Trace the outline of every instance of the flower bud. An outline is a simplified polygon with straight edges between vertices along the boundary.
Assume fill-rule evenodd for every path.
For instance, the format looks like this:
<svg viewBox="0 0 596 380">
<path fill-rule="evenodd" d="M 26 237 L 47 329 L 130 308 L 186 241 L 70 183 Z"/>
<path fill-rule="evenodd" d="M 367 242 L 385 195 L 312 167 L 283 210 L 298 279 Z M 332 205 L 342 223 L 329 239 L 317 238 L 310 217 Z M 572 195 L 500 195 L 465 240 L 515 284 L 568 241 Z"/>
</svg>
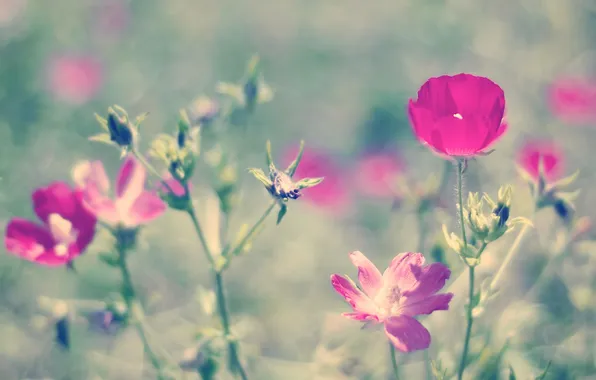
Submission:
<svg viewBox="0 0 596 380">
<path fill-rule="evenodd" d="M 128 147 L 132 145 L 134 141 L 135 135 L 135 131 L 130 123 L 126 114 L 118 114 L 111 106 L 108 110 L 107 124 L 111 140 L 116 144 L 121 147 Z"/>
</svg>

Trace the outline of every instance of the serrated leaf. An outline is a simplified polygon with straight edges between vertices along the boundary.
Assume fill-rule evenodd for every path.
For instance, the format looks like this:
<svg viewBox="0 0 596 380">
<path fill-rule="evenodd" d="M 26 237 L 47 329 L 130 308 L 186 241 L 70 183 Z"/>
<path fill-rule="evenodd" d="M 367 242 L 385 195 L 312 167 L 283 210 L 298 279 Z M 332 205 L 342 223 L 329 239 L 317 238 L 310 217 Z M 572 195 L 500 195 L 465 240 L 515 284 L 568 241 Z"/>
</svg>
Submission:
<svg viewBox="0 0 596 380">
<path fill-rule="evenodd" d="M 266 187 L 268 188 L 272 186 L 272 183 L 266 174 L 264 173 L 262 169 L 256 168 L 249 168 L 248 171 L 258 180 Z"/>
<path fill-rule="evenodd" d="M 284 204 L 283 203 L 280 207 L 279 213 L 278 213 L 276 225 L 279 225 L 286 214 L 287 212 L 287 206 Z"/>
<path fill-rule="evenodd" d="M 291 177 L 294 175 L 301 160 L 303 155 L 305 145 L 305 141 L 301 139 L 299 150 L 296 157 L 292 163 L 290 163 L 290 164 L 286 170 L 286 173 Z"/>
<path fill-rule="evenodd" d="M 94 115 L 96 119 L 100 125 L 102 129 L 109 133 L 109 129 L 108 125 L 107 120 L 96 113 Z"/>
<path fill-rule="evenodd" d="M 542 373 L 537 377 L 536 376 L 535 380 L 541 380 L 545 379 L 549 369 L 552 363 L 552 361 L 549 361 L 546 367 Z"/>
<path fill-rule="evenodd" d="M 310 188 L 315 186 L 321 183 L 324 179 L 323 177 L 318 177 L 320 178 L 306 178 L 302 179 L 295 184 L 297 188 L 301 189 Z"/>
</svg>

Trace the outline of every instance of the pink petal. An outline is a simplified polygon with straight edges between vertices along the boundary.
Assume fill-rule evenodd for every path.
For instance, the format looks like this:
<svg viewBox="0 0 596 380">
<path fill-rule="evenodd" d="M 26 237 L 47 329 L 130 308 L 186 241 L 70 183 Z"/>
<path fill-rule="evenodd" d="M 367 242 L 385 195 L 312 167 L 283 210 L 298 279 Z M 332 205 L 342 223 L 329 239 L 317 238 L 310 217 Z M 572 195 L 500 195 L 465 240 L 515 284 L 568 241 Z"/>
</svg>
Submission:
<svg viewBox="0 0 596 380">
<path fill-rule="evenodd" d="M 563 163 L 564 155 L 562 151 L 553 141 L 547 140 L 530 140 L 523 145 L 518 154 L 517 163 L 529 174 L 538 181 L 539 175 L 539 164 L 541 160 L 547 180 L 552 181 L 560 177 L 563 171 Z"/>
<path fill-rule="evenodd" d="M 98 219 L 108 224 L 114 225 L 120 222 L 120 217 L 114 201 L 110 198 L 103 195 L 93 187 L 88 187 L 82 191 L 82 199 L 84 207 Z"/>
<path fill-rule="evenodd" d="M 331 276 L 331 282 L 337 293 L 338 293 L 351 305 L 354 311 L 367 314 L 374 315 L 376 314 L 376 308 L 372 300 L 365 295 L 362 291 L 355 287 L 351 281 L 339 275 L 335 274 Z"/>
<path fill-rule="evenodd" d="M 505 108 L 505 97 L 503 89 L 488 78 L 461 73 L 452 77 L 448 84 L 450 92 L 454 99 L 457 106 L 458 113 L 464 116 L 464 118 L 475 115 L 480 116 L 485 116 L 493 114 L 497 120 L 495 125 L 499 125 L 503 116 Z"/>
<path fill-rule="evenodd" d="M 430 332 L 418 321 L 410 316 L 401 315 L 392 317 L 384 321 L 385 327 L 385 333 L 395 348 L 403 352 L 409 352 L 426 349 L 430 346 L 431 340 Z"/>
<path fill-rule="evenodd" d="M 163 181 L 169 186 L 165 186 L 162 182 L 158 182 L 157 189 L 163 193 L 168 193 L 171 189 L 176 197 L 181 197 L 185 195 L 186 191 L 183 185 L 173 177 L 170 173 L 166 173 L 163 177 Z M 189 189 L 192 184 L 188 183 Z"/>
<path fill-rule="evenodd" d="M 361 158 L 354 169 L 356 178 L 355 184 L 360 192 L 371 197 L 388 198 L 397 196 L 396 185 L 397 181 L 403 170 L 403 165 L 400 158 L 397 155 L 388 153 L 378 153 L 376 154 L 370 154 Z"/>
<path fill-rule="evenodd" d="M 440 117 L 452 115 L 458 112 L 456 103 L 449 89 L 450 76 L 445 75 L 443 76 L 430 78 L 423 84 L 418 93 L 417 105 L 432 111 L 435 116 Z"/>
<path fill-rule="evenodd" d="M 116 185 L 116 194 L 118 198 L 121 198 L 126 200 L 132 204 L 137 197 L 139 197 L 144 190 L 146 175 L 146 169 L 130 154 L 123 163 L 118 174 Z"/>
<path fill-rule="evenodd" d="M 374 298 L 382 286 L 383 284 L 383 279 L 381 273 L 373 263 L 363 254 L 359 251 L 355 251 L 350 253 L 349 257 L 352 262 L 358 269 L 358 279 L 363 290 L 370 298 Z"/>
<path fill-rule="evenodd" d="M 167 206 L 160 197 L 153 193 L 145 191 L 139 196 L 138 196 L 129 211 L 130 215 L 128 217 L 132 226 L 147 224 L 163 214 L 166 210 Z"/>
<path fill-rule="evenodd" d="M 437 149 L 451 156 L 460 156 L 462 157 L 475 155 L 486 146 L 487 136 L 489 132 L 488 128 L 475 117 L 470 117 L 462 119 L 454 116 L 440 118 L 435 125 L 436 128 L 431 137 L 431 145 Z"/>
<path fill-rule="evenodd" d="M 562 78 L 555 81 L 550 87 L 548 92 L 550 107 L 554 114 L 563 120 L 570 123 L 588 123 L 596 121 L 596 83 L 593 79 L 575 78 Z"/>
<path fill-rule="evenodd" d="M 374 315 L 358 312 L 353 312 L 351 313 L 342 313 L 342 316 L 347 318 L 350 319 L 363 322 L 372 321 L 378 321 L 378 318 Z"/>
<path fill-rule="evenodd" d="M 425 259 L 421 253 L 416 253 L 408 252 L 406 253 L 401 253 L 394 258 L 387 269 L 383 272 L 383 279 L 386 286 L 397 286 L 401 289 L 410 289 L 413 285 L 417 283 L 417 279 L 411 267 L 419 267 L 424 265 Z"/>
<path fill-rule="evenodd" d="M 47 222 L 48 216 L 53 213 L 61 215 L 64 219 L 71 220 L 74 216 L 77 210 L 77 202 L 73 191 L 65 182 L 54 182 L 44 188 L 40 188 L 35 191 L 32 196 L 33 207 L 36 214 L 42 221 Z"/>
<path fill-rule="evenodd" d="M 431 110 L 417 105 L 418 104 L 410 99 L 408 106 L 408 112 L 411 124 L 416 138 L 423 144 L 430 144 L 432 140 L 432 131 L 434 130 L 435 120 Z"/>
<path fill-rule="evenodd" d="M 84 161 L 74 166 L 73 171 L 73 179 L 78 188 L 83 188 L 92 185 L 96 187 L 98 191 L 107 195 L 110 188 L 110 182 L 106 173 L 102 161 Z"/>
<path fill-rule="evenodd" d="M 448 267 L 441 263 L 433 263 L 425 267 L 417 266 L 412 266 L 411 268 L 416 280 L 409 288 L 399 287 L 403 295 L 409 297 L 423 298 L 434 294 L 444 287 L 447 280 L 450 278 L 451 272 Z"/>
<path fill-rule="evenodd" d="M 30 261 L 34 261 L 45 252 L 54 246 L 54 241 L 48 229 L 28 220 L 20 218 L 13 218 L 7 225 L 5 233 L 5 246 L 7 251 L 22 258 Z"/>
<path fill-rule="evenodd" d="M 429 314 L 437 310 L 448 310 L 450 302 L 453 296 L 452 292 L 443 294 L 438 294 L 421 298 L 416 297 L 412 298 L 406 297 L 403 303 L 400 307 L 400 313 L 413 317 L 418 315 Z"/>
<path fill-rule="evenodd" d="M 86 248 L 93 240 L 96 230 L 95 230 L 97 219 L 93 213 L 85 207 L 83 200 L 83 191 L 78 191 L 74 194 L 77 201 L 77 211 L 71 221 L 73 226 L 78 232 L 76 243 L 77 249 L 79 252 L 83 252 Z"/>
</svg>

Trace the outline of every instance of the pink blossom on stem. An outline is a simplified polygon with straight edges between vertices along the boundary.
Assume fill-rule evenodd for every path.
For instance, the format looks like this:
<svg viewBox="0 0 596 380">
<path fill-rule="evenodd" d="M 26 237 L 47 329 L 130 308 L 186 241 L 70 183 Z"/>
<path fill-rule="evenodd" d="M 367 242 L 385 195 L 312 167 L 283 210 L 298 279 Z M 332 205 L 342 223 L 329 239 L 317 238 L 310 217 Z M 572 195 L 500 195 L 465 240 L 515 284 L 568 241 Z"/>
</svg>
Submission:
<svg viewBox="0 0 596 380">
<path fill-rule="evenodd" d="M 585 123 L 596 122 L 596 80 L 592 80 L 577 78 L 560 78 L 550 85 L 548 92 L 548 99 L 551 110 L 554 114 L 565 122 L 582 124 Z"/>
<path fill-rule="evenodd" d="M 341 175 L 341 169 L 328 154 L 324 152 L 306 148 L 303 153 L 302 158 L 295 173 L 295 178 L 302 178 L 325 177 L 324 181 L 314 187 L 301 190 L 304 195 L 304 199 L 319 207 L 335 212 L 343 212 L 349 206 L 350 198 L 348 191 L 348 187 Z M 294 148 L 288 149 L 284 157 L 284 163 L 288 164 L 297 156 L 298 150 L 295 146 Z"/>
<path fill-rule="evenodd" d="M 541 162 L 546 181 L 550 182 L 559 179 L 563 172 L 563 163 L 564 157 L 563 153 L 553 141 L 543 140 L 530 140 L 523 145 L 519 151 L 517 161 L 518 165 L 537 182 L 540 176 L 539 167 Z"/>
<path fill-rule="evenodd" d="M 164 213 L 166 209 L 166 205 L 154 191 L 145 190 L 146 170 L 133 156 L 129 155 L 122 164 L 116 180 L 115 198 L 110 197 L 110 183 L 102 163 L 98 161 L 85 161 L 76 165 L 72 172 L 75 182 L 82 190 L 84 205 L 103 222 L 115 226 L 120 226 L 126 228 L 134 228 L 152 221 Z"/>
<path fill-rule="evenodd" d="M 413 317 L 440 310 L 447 310 L 454 294 L 450 293 L 437 294 L 444 286 L 451 273 L 447 267 L 439 262 L 424 266 L 425 258 L 421 253 L 402 253 L 397 255 L 382 274 L 372 262 L 360 251 L 350 253 L 351 262 L 358 268 L 358 278 L 361 290 L 348 278 L 335 274 L 331 276 L 332 287 L 353 307 L 353 312 L 341 314 L 345 317 L 362 322 L 382 323 L 388 338 L 397 349 L 403 352 L 409 352 L 429 348 L 431 337 L 427 329 Z"/>
<path fill-rule="evenodd" d="M 48 83 L 49 91 L 61 101 L 75 105 L 84 104 L 93 98 L 99 91 L 103 81 L 103 72 L 101 64 L 94 57 L 82 56 L 72 56 L 64 55 L 52 59 L 49 64 L 48 69 Z"/>
<path fill-rule="evenodd" d="M 396 187 L 398 178 L 402 174 L 404 166 L 400 158 L 395 154 L 383 152 L 385 153 L 379 153 L 367 154 L 359 159 L 354 167 L 355 186 L 358 191 L 367 196 L 378 198 L 391 198 L 397 196 L 397 191 Z"/>
<path fill-rule="evenodd" d="M 441 156 L 456 157 L 471 157 L 484 154 L 507 130 L 507 125 L 503 120 L 505 109 L 505 98 L 503 90 L 490 79 L 462 73 L 454 76 L 445 75 L 428 79 L 420 89 L 416 100 L 410 99 L 408 108 L 410 120 L 416 138 L 423 144 Z"/>
<path fill-rule="evenodd" d="M 47 266 L 57 266 L 66 265 L 82 253 L 91 242 L 95 234 L 96 218 L 82 206 L 82 192 L 72 190 L 65 182 L 55 182 L 46 187 L 37 189 L 32 196 L 33 209 L 42 223 L 38 223 L 21 218 L 12 218 L 5 229 L 5 247 L 8 252 L 26 260 Z"/>
</svg>

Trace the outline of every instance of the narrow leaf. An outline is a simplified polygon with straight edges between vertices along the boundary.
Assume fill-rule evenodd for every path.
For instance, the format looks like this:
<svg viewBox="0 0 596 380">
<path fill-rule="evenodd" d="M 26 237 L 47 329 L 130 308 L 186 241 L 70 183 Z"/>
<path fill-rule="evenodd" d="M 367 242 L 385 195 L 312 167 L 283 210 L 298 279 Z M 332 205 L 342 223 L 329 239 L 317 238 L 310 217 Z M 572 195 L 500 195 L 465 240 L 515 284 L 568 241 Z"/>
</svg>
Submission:
<svg viewBox="0 0 596 380">
<path fill-rule="evenodd" d="M 549 361 L 546 367 L 542 373 L 537 377 L 536 376 L 535 380 L 541 380 L 545 379 L 549 369 L 552 363 L 552 361 Z"/>
<path fill-rule="evenodd" d="M 88 140 L 101 143 L 108 144 L 108 145 L 117 146 L 111 139 L 109 134 L 105 133 L 102 133 L 89 137 Z"/>
<path fill-rule="evenodd" d="M 297 155 L 294 161 L 290 164 L 286 170 L 286 173 L 291 177 L 294 175 L 300 162 L 302 158 L 305 144 L 305 140 L 301 140 L 299 150 Z"/>
<path fill-rule="evenodd" d="M 279 211 L 277 219 L 276 225 L 279 225 L 286 214 L 287 212 L 287 206 L 284 204 L 282 204 Z"/>
<path fill-rule="evenodd" d="M 107 124 L 107 120 L 96 113 L 94 115 L 101 127 L 105 132 L 109 132 L 109 129 Z"/>
<path fill-rule="evenodd" d="M 321 183 L 324 179 L 323 177 L 318 177 L 320 178 L 305 178 L 297 182 L 296 185 L 299 189 L 311 188 Z"/>
<path fill-rule="evenodd" d="M 272 151 L 271 144 L 270 140 L 267 140 L 266 145 L 266 161 L 267 167 L 271 169 L 271 168 L 275 169 L 275 167 L 272 156 Z"/>
<path fill-rule="evenodd" d="M 263 171 L 262 169 L 256 168 L 249 168 L 248 171 L 258 180 L 266 187 L 268 188 L 273 185 L 272 184 L 272 183 L 268 177 Z"/>
</svg>

